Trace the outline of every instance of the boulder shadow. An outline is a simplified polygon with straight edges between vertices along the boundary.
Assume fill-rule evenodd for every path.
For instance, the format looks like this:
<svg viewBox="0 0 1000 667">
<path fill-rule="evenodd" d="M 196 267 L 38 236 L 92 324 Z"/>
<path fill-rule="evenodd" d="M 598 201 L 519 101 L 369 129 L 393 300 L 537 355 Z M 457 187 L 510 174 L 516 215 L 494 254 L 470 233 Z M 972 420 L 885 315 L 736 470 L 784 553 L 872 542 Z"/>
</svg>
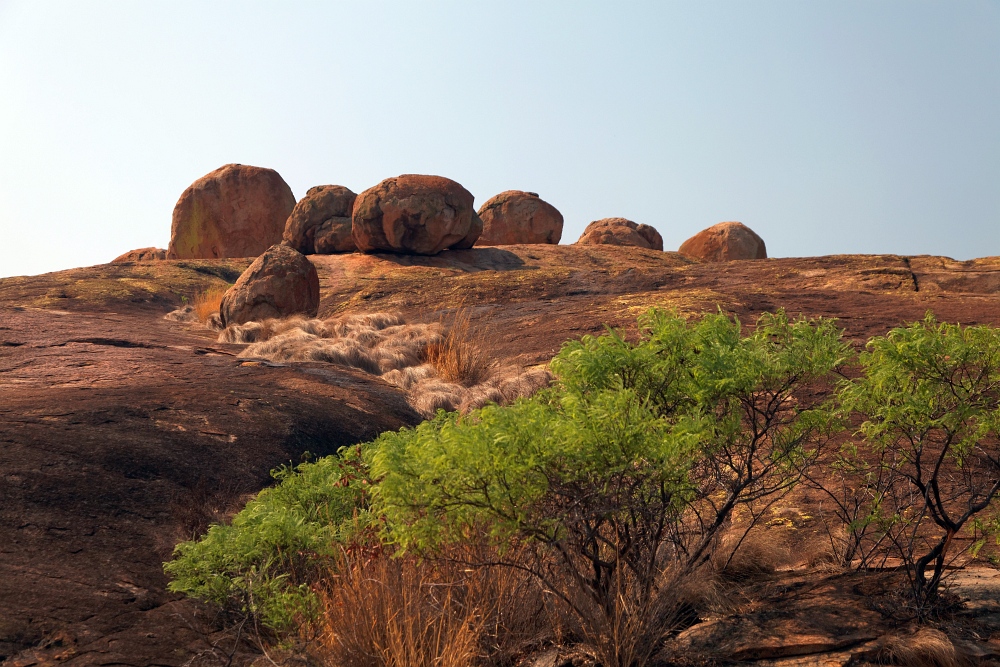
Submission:
<svg viewBox="0 0 1000 667">
<path fill-rule="evenodd" d="M 387 253 L 372 253 L 379 259 L 402 266 L 416 266 L 455 269 L 471 273 L 483 271 L 507 271 L 533 269 L 538 267 L 526 265 L 523 259 L 513 252 L 497 247 L 483 247 L 461 250 L 446 250 L 434 256 Z"/>
</svg>

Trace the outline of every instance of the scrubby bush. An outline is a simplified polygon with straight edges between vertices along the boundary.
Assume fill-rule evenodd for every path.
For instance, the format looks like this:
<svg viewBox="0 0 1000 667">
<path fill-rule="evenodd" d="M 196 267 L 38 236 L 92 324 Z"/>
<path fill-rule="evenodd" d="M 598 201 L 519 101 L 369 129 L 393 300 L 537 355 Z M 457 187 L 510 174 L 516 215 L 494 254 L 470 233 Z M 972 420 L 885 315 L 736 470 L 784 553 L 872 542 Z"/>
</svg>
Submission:
<svg viewBox="0 0 1000 667">
<path fill-rule="evenodd" d="M 615 332 L 566 344 L 551 364 L 558 381 L 552 389 L 508 407 L 486 407 L 465 417 L 443 413 L 413 429 L 384 435 L 365 453 L 378 484 L 373 497 L 376 511 L 386 519 L 386 535 L 406 549 L 427 553 L 485 528 L 501 546 L 513 541 L 533 548 L 530 564 L 507 562 L 501 552 L 494 563 L 526 568 L 575 613 L 603 665 L 624 667 L 643 663 L 679 617 L 685 580 L 707 561 L 736 508 L 746 508 L 753 517 L 792 486 L 833 423 L 828 411 L 810 403 L 801 390 L 825 377 L 850 355 L 830 321 L 789 321 L 782 313 L 761 316 L 753 333 L 742 338 L 740 323 L 718 314 L 694 323 L 655 309 L 640 319 L 641 339 L 634 345 Z"/>
<path fill-rule="evenodd" d="M 172 560 L 164 565 L 172 579 L 168 589 L 217 604 L 238 617 L 251 618 L 274 630 L 286 630 L 315 613 L 317 598 L 311 587 L 321 569 L 339 554 L 337 544 L 351 538 L 368 523 L 366 512 L 369 485 L 357 448 L 350 448 L 342 454 L 292 468 L 280 468 L 272 473 L 279 483 L 263 491 L 227 524 L 214 524 L 200 540 L 178 543 Z"/>
<path fill-rule="evenodd" d="M 956 554 L 956 540 L 991 504 L 1000 490 L 1000 328 L 939 323 L 930 314 L 922 321 L 870 340 L 860 360 L 863 374 L 840 389 L 844 410 L 862 420 L 855 439 L 844 450 L 840 464 L 841 477 L 855 498 L 849 504 L 839 500 L 838 508 L 848 527 L 849 542 L 863 564 L 890 556 L 900 558 L 908 574 L 918 614 L 935 601 L 946 566 Z"/>
<path fill-rule="evenodd" d="M 360 535 L 382 534 L 386 554 L 462 560 L 463 568 L 508 567 L 531 576 L 565 612 L 604 665 L 624 667 L 644 663 L 665 633 L 690 617 L 690 584 L 723 542 L 727 557 L 737 552 L 746 533 L 736 534 L 735 513 L 744 532 L 796 483 L 836 423 L 815 390 L 850 354 L 830 321 L 789 320 L 783 313 L 761 316 L 751 334 L 742 335 L 740 322 L 715 314 L 694 323 L 657 309 L 640 318 L 640 338 L 633 344 L 616 332 L 567 343 L 550 365 L 557 378 L 553 386 L 505 407 L 491 405 L 463 415 L 442 412 L 415 428 L 386 433 L 367 445 L 278 474 L 280 484 L 263 492 L 227 525 L 213 526 L 202 540 L 180 544 L 167 570 L 174 579 L 170 588 L 219 604 L 277 630 L 290 629 L 302 620 L 331 615 L 329 604 L 367 594 L 354 550 Z M 487 611 L 448 607 L 457 612 L 433 617 L 443 633 L 462 628 L 466 611 L 479 622 Z M 421 580 L 421 572 L 388 568 L 401 587 Z M 399 592 L 383 590 L 374 610 L 385 615 Z M 427 607 L 420 597 L 407 598 L 414 619 L 427 619 Z M 388 635 L 359 640 L 375 646 Z M 357 646 L 340 635 L 334 643 Z"/>
</svg>

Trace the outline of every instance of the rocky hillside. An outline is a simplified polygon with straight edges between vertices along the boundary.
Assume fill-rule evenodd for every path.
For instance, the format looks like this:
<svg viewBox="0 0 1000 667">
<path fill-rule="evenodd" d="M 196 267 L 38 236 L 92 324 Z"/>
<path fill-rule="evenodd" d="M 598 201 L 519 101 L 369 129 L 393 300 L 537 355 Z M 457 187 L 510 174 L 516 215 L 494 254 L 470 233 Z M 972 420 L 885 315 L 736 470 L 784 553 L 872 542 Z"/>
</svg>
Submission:
<svg viewBox="0 0 1000 667">
<path fill-rule="evenodd" d="M 268 470 L 309 453 L 320 455 L 419 420 L 400 391 L 373 375 L 323 363 L 272 364 L 236 358 L 243 346 L 216 342 L 217 333 L 200 325 L 167 320 L 162 317 L 206 289 L 231 284 L 251 261 L 225 259 L 122 262 L 0 282 L 0 664 L 151 665 L 213 664 L 225 635 L 212 611 L 167 593 L 161 566 L 175 544 L 220 519 L 268 482 Z M 635 314 L 656 305 L 693 313 L 720 308 L 749 321 L 758 313 L 783 308 L 791 313 L 838 318 L 850 338 L 859 341 L 930 311 L 946 321 L 1000 324 L 1000 257 L 961 262 L 939 257 L 849 256 L 704 263 L 675 253 L 607 245 L 519 245 L 446 251 L 436 256 L 310 255 L 320 278 L 320 316 L 395 311 L 413 322 L 433 322 L 462 305 L 489 331 L 496 358 L 523 366 L 546 362 L 566 339 L 634 323 Z"/>
</svg>

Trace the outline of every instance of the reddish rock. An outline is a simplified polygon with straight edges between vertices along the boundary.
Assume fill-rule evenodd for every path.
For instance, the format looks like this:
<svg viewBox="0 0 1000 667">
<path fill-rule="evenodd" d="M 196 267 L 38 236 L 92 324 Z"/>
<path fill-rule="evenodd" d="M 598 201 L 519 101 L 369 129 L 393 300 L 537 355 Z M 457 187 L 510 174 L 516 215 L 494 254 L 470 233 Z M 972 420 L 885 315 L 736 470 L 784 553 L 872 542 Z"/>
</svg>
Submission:
<svg viewBox="0 0 1000 667">
<path fill-rule="evenodd" d="M 535 193 L 513 190 L 503 192 L 489 199 L 480 209 L 478 213 L 484 224 L 483 233 L 475 244 L 482 246 L 521 244 L 558 244 L 561 238 L 563 223 L 563 216 L 557 209 L 543 200 Z"/>
<path fill-rule="evenodd" d="M 764 241 L 748 227 L 739 222 L 721 222 L 704 230 L 685 241 L 679 248 L 679 252 L 694 257 L 713 262 L 752 259 L 766 259 L 767 255 Z"/>
<path fill-rule="evenodd" d="M 484 222 L 474 209 L 471 214 L 471 219 L 469 231 L 463 239 L 451 247 L 451 249 L 461 250 L 470 249 L 475 246 L 478 239 L 482 234 L 484 227 Z"/>
<path fill-rule="evenodd" d="M 166 258 L 166 250 L 160 248 L 150 247 L 145 248 L 134 249 L 115 258 L 111 263 L 115 263 L 134 262 L 162 260 Z"/>
<path fill-rule="evenodd" d="M 236 164 L 228 164 L 197 180 L 183 192 L 174 209 L 171 234 L 167 257 L 171 259 L 207 259 L 258 256 L 272 245 L 281 241 L 286 222 L 295 205 L 295 199 L 289 187 L 275 170 Z"/>
<path fill-rule="evenodd" d="M 304 254 L 330 254 L 357 250 L 352 235 L 352 210 L 357 195 L 346 187 L 335 185 L 321 185 L 309 189 L 305 197 L 296 204 L 285 225 L 282 243 Z"/>
<path fill-rule="evenodd" d="M 278 318 L 300 313 L 313 317 L 317 316 L 319 301 L 319 282 L 316 269 L 305 256 L 288 246 L 274 245 L 256 259 L 239 278 L 223 297 L 220 306 L 220 317 L 224 326 L 269 318 Z"/>
<path fill-rule="evenodd" d="M 655 228 L 644 224 L 639 224 L 623 218 L 606 218 L 589 223 L 577 243 L 585 245 L 607 245 L 634 246 L 663 251 L 663 243 L 662 238 Z"/>
<path fill-rule="evenodd" d="M 393 252 L 409 254 L 434 255 L 448 248 L 464 249 L 472 247 L 482 231 L 482 221 L 473 208 L 474 196 L 458 183 L 444 177 L 425 175 L 404 175 L 387 179 L 360 194 L 356 200 L 353 212 L 353 238 L 358 249 L 364 252 Z"/>
</svg>

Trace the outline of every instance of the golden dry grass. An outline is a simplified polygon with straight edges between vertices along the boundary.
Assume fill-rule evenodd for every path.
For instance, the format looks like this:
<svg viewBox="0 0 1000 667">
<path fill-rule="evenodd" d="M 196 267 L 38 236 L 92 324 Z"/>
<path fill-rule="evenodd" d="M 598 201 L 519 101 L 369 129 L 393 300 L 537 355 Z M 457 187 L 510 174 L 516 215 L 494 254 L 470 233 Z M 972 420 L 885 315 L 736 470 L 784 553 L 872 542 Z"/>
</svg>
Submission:
<svg viewBox="0 0 1000 667">
<path fill-rule="evenodd" d="M 219 312 L 222 299 L 228 288 L 220 286 L 212 286 L 196 294 L 192 300 L 192 305 L 194 313 L 199 321 L 203 323 L 207 323 L 210 317 L 214 314 Z"/>
<path fill-rule="evenodd" d="M 470 569 L 460 562 L 482 556 L 473 545 L 454 549 L 449 560 L 420 560 L 413 556 L 395 557 L 379 549 L 344 554 L 342 565 L 325 578 L 321 592 L 322 610 L 318 634 L 319 658 L 328 667 L 472 667 L 476 665 L 509 665 L 525 650 L 551 639 L 552 632 L 542 590 L 528 575 L 511 568 Z"/>
<path fill-rule="evenodd" d="M 780 567 L 789 564 L 794 559 L 787 541 L 778 530 L 756 525 L 747 532 L 743 526 L 733 528 L 722 535 L 710 561 L 711 568 L 721 579 L 734 582 L 747 582 L 773 574 Z"/>
<path fill-rule="evenodd" d="M 924 628 L 911 635 L 894 635 L 881 640 L 876 659 L 879 664 L 902 665 L 909 667 L 960 667 L 968 662 L 944 633 L 936 629 Z"/>
<path fill-rule="evenodd" d="M 374 313 L 343 316 L 324 320 L 295 317 L 281 320 L 273 319 L 230 326 L 221 332 L 219 342 L 249 344 L 239 356 L 281 362 L 321 362 L 354 368 L 378 376 L 407 393 L 408 401 L 422 415 L 431 417 L 440 409 L 466 412 L 492 402 L 504 404 L 535 392 L 549 383 L 552 376 L 544 366 L 527 368 L 500 365 L 491 352 L 495 334 L 487 324 L 473 323 L 469 309 L 458 309 L 449 322 L 407 323 L 401 315 L 393 313 Z"/>
<path fill-rule="evenodd" d="M 428 346 L 426 352 L 427 362 L 436 369 L 439 377 L 448 382 L 470 387 L 480 384 L 492 375 L 497 363 L 491 352 L 492 335 L 489 327 L 481 326 L 473 327 L 470 309 L 462 307 L 454 312 L 442 338 Z"/>
</svg>

